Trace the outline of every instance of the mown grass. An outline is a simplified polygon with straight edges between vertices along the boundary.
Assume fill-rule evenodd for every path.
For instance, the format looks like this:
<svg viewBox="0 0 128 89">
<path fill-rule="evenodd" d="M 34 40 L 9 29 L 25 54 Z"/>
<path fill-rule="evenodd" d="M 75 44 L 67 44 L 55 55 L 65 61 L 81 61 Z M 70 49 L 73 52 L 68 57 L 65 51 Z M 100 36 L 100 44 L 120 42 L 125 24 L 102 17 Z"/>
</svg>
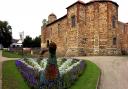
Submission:
<svg viewBox="0 0 128 89">
<path fill-rule="evenodd" d="M 4 50 L 2 51 L 2 55 L 3 57 L 12 58 L 21 58 L 23 56 L 15 52 L 11 52 Z"/>
<path fill-rule="evenodd" d="M 2 71 L 3 77 L 3 88 L 1 89 L 30 89 L 27 85 L 26 83 L 19 72 L 15 65 L 15 61 L 13 60 L 9 60 L 11 61 L 7 61 L 3 63 L 3 73 Z M 86 62 L 86 66 L 85 70 L 81 76 L 79 78 L 69 89 L 96 89 L 97 82 L 98 78 L 100 75 L 100 69 L 96 66 L 97 65 L 89 61 L 84 61 Z"/>
<path fill-rule="evenodd" d="M 13 60 L 9 60 L 11 61 L 6 61 L 3 63 L 2 72 L 2 89 L 30 89 L 22 77 L 20 73 L 17 69 L 15 63 L 15 61 Z"/>
<path fill-rule="evenodd" d="M 100 69 L 97 67 L 98 66 L 90 61 L 87 61 L 86 59 L 86 66 L 85 70 L 82 75 L 82 76 L 79 77 L 79 78 L 75 83 L 70 89 L 96 89 L 97 81 L 100 75 Z"/>
</svg>

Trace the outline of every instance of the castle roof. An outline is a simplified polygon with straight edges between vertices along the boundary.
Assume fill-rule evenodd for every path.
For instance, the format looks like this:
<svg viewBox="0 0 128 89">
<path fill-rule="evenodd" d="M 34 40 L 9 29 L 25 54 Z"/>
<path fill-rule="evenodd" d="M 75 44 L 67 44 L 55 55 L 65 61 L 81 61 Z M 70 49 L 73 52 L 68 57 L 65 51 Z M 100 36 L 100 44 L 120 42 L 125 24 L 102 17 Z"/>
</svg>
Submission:
<svg viewBox="0 0 128 89">
<path fill-rule="evenodd" d="M 86 3 L 85 5 L 86 5 L 96 2 L 110 2 L 116 5 L 116 6 L 120 6 L 115 2 L 110 0 L 93 0 L 91 1 Z"/>
<path fill-rule="evenodd" d="M 83 5 L 87 5 L 91 4 L 95 2 L 110 2 L 116 5 L 117 6 L 119 5 L 115 2 L 110 0 L 93 0 L 89 2 L 86 3 L 80 0 L 79 0 L 77 1 L 66 8 L 67 9 L 71 7 L 76 4 L 78 4 L 78 3 Z M 67 17 L 67 14 L 62 17 L 46 25 L 47 26 L 48 26 L 66 17 Z M 48 16 L 54 15 L 54 16 L 56 15 L 52 13 Z"/>
<path fill-rule="evenodd" d="M 53 13 L 52 13 L 50 14 L 48 15 L 50 16 L 57 16 Z"/>
<path fill-rule="evenodd" d="M 47 26 L 48 26 L 58 21 L 63 19 L 63 18 L 67 17 L 67 14 L 54 21 L 46 25 Z"/>
<path fill-rule="evenodd" d="M 85 5 L 86 3 L 80 0 L 77 1 L 66 8 L 67 9 L 78 3 Z"/>
<path fill-rule="evenodd" d="M 110 2 L 116 5 L 117 6 L 119 5 L 115 2 L 110 0 L 92 0 L 86 3 L 80 0 L 77 1 L 66 8 L 67 9 L 78 3 L 81 4 L 86 5 L 96 2 Z"/>
</svg>

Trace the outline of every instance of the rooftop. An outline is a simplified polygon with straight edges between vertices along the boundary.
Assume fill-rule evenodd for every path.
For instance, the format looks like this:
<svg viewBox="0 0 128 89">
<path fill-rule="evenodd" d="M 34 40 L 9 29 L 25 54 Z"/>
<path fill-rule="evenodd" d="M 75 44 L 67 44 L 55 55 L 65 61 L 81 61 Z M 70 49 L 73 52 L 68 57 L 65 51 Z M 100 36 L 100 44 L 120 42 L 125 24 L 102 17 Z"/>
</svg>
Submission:
<svg viewBox="0 0 128 89">
<path fill-rule="evenodd" d="M 89 2 L 86 3 L 80 0 L 77 1 L 66 8 L 67 9 L 74 5 L 78 3 L 83 5 L 87 5 L 95 2 L 110 2 L 116 5 L 117 6 L 119 5 L 115 2 L 110 0 L 93 0 Z M 55 21 L 48 24 L 46 25 L 48 26 L 62 19 L 68 15 L 64 15 L 64 16 L 56 20 Z M 56 15 L 52 13 L 53 14 L 51 14 L 48 16 L 52 15 Z"/>
</svg>

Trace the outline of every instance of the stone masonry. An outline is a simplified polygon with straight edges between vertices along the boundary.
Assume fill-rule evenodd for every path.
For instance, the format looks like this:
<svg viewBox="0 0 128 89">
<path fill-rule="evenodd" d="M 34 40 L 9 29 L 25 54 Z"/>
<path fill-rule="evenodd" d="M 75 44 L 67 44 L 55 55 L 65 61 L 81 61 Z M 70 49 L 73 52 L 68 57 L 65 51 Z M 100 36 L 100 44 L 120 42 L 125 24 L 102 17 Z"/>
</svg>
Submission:
<svg viewBox="0 0 128 89">
<path fill-rule="evenodd" d="M 83 1 L 78 1 L 67 7 L 67 14 L 62 17 L 58 19 L 57 19 L 55 14 L 53 14 L 53 13 L 48 16 L 48 23 L 45 27 L 43 26 L 42 25 L 41 32 L 41 47 L 44 48 L 48 47 L 48 44 L 51 42 L 55 42 L 57 45 L 57 52 L 66 56 L 76 56 L 95 55 L 115 55 L 128 54 L 128 24 L 123 23 L 118 21 L 118 4 L 115 2 L 108 0 L 94 0 L 87 3 L 81 2 Z"/>
</svg>

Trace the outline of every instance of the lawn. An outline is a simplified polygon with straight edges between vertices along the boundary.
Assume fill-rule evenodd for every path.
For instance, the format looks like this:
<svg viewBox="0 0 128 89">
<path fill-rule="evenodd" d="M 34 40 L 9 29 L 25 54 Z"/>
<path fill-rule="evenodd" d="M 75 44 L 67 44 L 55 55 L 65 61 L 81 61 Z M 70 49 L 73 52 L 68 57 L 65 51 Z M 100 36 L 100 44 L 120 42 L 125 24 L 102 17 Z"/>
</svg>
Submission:
<svg viewBox="0 0 128 89">
<path fill-rule="evenodd" d="M 75 83 L 70 89 L 96 89 L 97 82 L 98 78 L 100 75 L 100 69 L 97 67 L 98 66 L 90 61 L 86 61 L 86 65 L 87 63 L 86 68 L 84 72 Z"/>
<path fill-rule="evenodd" d="M 17 69 L 15 63 L 15 61 L 13 60 L 9 60 L 11 61 L 6 61 L 3 63 L 2 72 L 2 77 L 3 75 L 2 80 L 2 89 L 30 89 L 27 85 L 23 78 L 22 77 L 20 73 Z"/>
<path fill-rule="evenodd" d="M 4 50 L 2 51 L 2 55 L 3 57 L 12 58 L 21 58 L 23 56 L 15 52 L 11 52 Z"/>
<path fill-rule="evenodd" d="M 18 71 L 15 65 L 15 61 L 13 60 L 9 61 L 7 61 L 3 63 L 3 89 L 30 89 L 27 85 L 25 81 L 23 79 L 21 75 Z M 70 89 L 96 89 L 96 86 L 98 78 L 100 74 L 100 69 L 93 63 L 89 61 L 86 61 L 86 68 L 82 75 L 82 76 L 79 77 L 79 78 Z"/>
</svg>

